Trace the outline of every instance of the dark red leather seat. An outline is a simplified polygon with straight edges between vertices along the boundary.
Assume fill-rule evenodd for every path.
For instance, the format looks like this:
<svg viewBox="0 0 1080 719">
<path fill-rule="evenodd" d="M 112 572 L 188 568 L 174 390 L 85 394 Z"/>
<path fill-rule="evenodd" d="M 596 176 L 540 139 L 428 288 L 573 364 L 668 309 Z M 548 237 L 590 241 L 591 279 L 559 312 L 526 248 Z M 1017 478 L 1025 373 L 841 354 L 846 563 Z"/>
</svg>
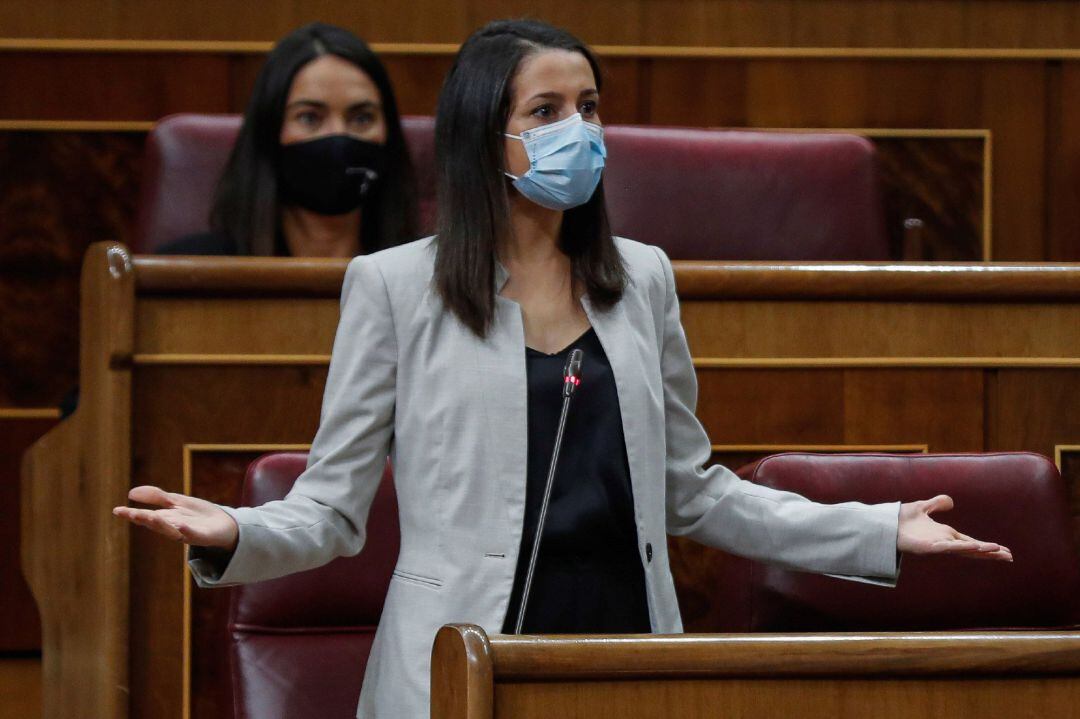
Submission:
<svg viewBox="0 0 1080 719">
<path fill-rule="evenodd" d="M 176 114 L 165 118 L 158 122 L 148 136 L 144 153 L 141 193 L 132 250 L 137 253 L 150 253 L 169 242 L 189 234 L 207 232 L 210 210 L 215 189 L 240 127 L 241 117 L 237 115 Z M 429 117 L 406 117 L 401 120 L 417 176 L 420 191 L 418 199 L 422 225 L 430 228 L 434 214 L 434 120 Z"/>
<path fill-rule="evenodd" d="M 320 568 L 272 580 L 233 588 L 229 622 L 235 716 L 244 719 L 294 719 L 298 717 L 354 717 L 366 664 L 399 548 L 397 504 L 388 467 L 370 510 L 365 549 L 355 557 L 339 558 Z M 300 453 L 265 455 L 250 466 L 245 482 L 242 504 L 249 506 L 283 498 L 306 466 L 307 454 Z"/>
<path fill-rule="evenodd" d="M 604 182 L 615 233 L 663 247 L 673 259 L 804 260 L 888 260 L 888 244 L 878 195 L 873 145 L 860 137 L 834 134 L 789 134 L 625 126 L 606 127 L 609 158 Z M 146 147 L 141 198 L 133 250 L 146 253 L 184 235 L 206 231 L 213 192 L 239 127 L 240 117 L 185 114 L 166 117 L 150 133 Z M 417 176 L 421 227 L 424 235 L 435 226 L 434 119 L 429 117 L 404 117 L 403 125 Z"/>
<path fill-rule="evenodd" d="M 664 249 L 675 260 L 887 260 L 890 254 L 879 191 L 873 144 L 855 135 L 752 132 L 609 125 L 604 132 L 609 154 L 604 184 L 614 232 Z"/>
<path fill-rule="evenodd" d="M 1045 627 L 1073 626 L 1080 620 L 1080 563 L 1076 552 L 1065 485 L 1053 463 L 1040 455 L 1025 453 L 943 455 L 840 455 L 786 454 L 767 457 L 753 468 L 751 480 L 767 486 L 795 491 L 817 501 L 833 503 L 848 500 L 871 502 L 920 500 L 948 493 L 957 507 L 939 518 L 967 535 L 1003 543 L 1014 552 L 1014 563 L 905 555 L 897 588 L 888 589 L 758 565 L 752 571 L 751 628 L 755 631 L 862 631 Z"/>
</svg>

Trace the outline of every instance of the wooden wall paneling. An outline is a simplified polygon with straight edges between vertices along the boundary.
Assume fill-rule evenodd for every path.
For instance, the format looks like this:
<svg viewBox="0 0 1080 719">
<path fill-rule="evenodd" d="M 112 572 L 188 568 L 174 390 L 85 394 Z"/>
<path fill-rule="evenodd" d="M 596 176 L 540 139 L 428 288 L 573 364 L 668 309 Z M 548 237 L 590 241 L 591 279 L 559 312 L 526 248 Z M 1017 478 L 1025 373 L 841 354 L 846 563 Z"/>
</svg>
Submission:
<svg viewBox="0 0 1080 719">
<path fill-rule="evenodd" d="M 422 2 L 399 3 L 389 0 L 374 0 L 369 2 L 353 3 L 346 0 L 316 0 L 312 2 L 292 0 L 278 0 L 291 6 L 292 15 L 289 26 L 278 29 L 269 39 L 276 39 L 295 27 L 316 20 L 342 25 L 369 42 L 413 42 L 420 43 L 443 42 L 462 42 L 473 28 L 469 16 L 469 4 L 463 0 L 452 0 L 448 2 Z"/>
<path fill-rule="evenodd" d="M 349 27 L 372 42 L 457 42 L 489 18 L 530 15 L 565 25 L 592 43 L 614 42 L 659 45 L 871 47 L 1000 47 L 1063 48 L 1080 46 L 1080 11 L 1069 0 L 875 0 L 837 0 L 808 3 L 802 0 L 605 0 L 578 8 L 551 0 L 453 0 L 422 0 L 404 5 L 383 0 L 359 3 L 342 0 L 271 0 L 255 5 L 197 0 L 182 4 L 156 3 L 152 11 L 136 0 L 123 0 L 106 4 L 84 0 L 15 0 L 0 5 L 0 25 L 8 37 L 100 38 L 202 40 L 272 40 L 315 18 Z"/>
<path fill-rule="evenodd" d="M 41 660 L 36 658 L 0 658 L 0 719 L 25 719 L 29 717 L 40 717 L 42 712 L 42 691 Z"/>
<path fill-rule="evenodd" d="M 993 224 L 993 260 L 1007 261 L 1046 256 L 1043 241 L 1046 224 L 1046 157 L 1047 87 L 1045 67 L 1042 63 L 991 63 L 983 66 L 982 105 L 983 126 L 991 130 L 994 139 Z"/>
<path fill-rule="evenodd" d="M 404 56 L 384 55 L 382 58 L 392 81 L 400 112 L 404 114 L 423 115 L 434 115 L 443 80 L 452 63 L 452 57 L 444 55 L 420 56 Z"/>
<path fill-rule="evenodd" d="M 38 652 L 41 647 L 41 628 L 37 607 L 24 577 L 21 565 L 20 516 L 21 501 L 20 470 L 23 452 L 57 423 L 58 413 L 54 411 L 36 417 L 0 408 L 0 655 L 6 652 Z M 49 523 L 55 520 L 54 515 L 34 518 L 37 522 Z"/>
<path fill-rule="evenodd" d="M 258 75 L 265 63 L 266 55 L 262 53 L 239 53 L 228 56 L 228 107 L 227 112 L 235 114 L 243 114 L 246 110 Z"/>
<path fill-rule="evenodd" d="M 987 387 L 986 451 L 1032 451 L 1054 459 L 1057 448 L 1080 446 L 1080 415 L 1075 411 L 1080 404 L 1080 370 L 1042 370 L 1000 369 L 989 375 Z M 1077 531 L 1076 539 L 1080 543 L 1080 461 L 1074 460 L 1077 455 L 1066 451 L 1063 455 L 1062 474 L 1073 505 Z"/>
<path fill-rule="evenodd" d="M 152 120 L 177 112 L 227 112 L 229 108 L 229 63 L 227 55 L 204 53 L 127 53 L 0 51 L 0 119 Z"/>
<path fill-rule="evenodd" d="M 0 308 L 0 404 L 56 405 L 75 387 L 77 370 L 79 269 L 86 249 L 92 242 L 127 239 L 134 216 L 144 133 L 113 130 L 79 130 L 36 131 L 12 129 L 0 130 Z"/>
<path fill-rule="evenodd" d="M 587 3 L 575 4 L 551 0 L 466 0 L 469 10 L 469 25 L 466 34 L 492 20 L 507 18 L 529 17 L 538 18 L 567 29 L 588 43 L 594 45 L 641 45 L 650 30 L 643 24 L 644 8 L 650 0 L 592 0 Z"/>
<path fill-rule="evenodd" d="M 603 88 L 600 109 L 600 116 L 605 124 L 645 124 L 648 113 L 648 85 L 649 62 L 640 58 L 600 58 Z"/>
<path fill-rule="evenodd" d="M 1079 330 L 1075 309 L 1068 305 L 1007 303 L 989 304 L 954 302 L 919 303 L 832 301 L 827 322 L 823 322 L 819 304 L 762 300 L 755 302 L 684 302 L 682 318 L 699 371 L 703 367 L 796 365 L 803 366 L 899 365 L 910 366 L 925 364 L 983 366 L 997 364 L 1077 364 L 1076 345 Z M 714 330 L 723 326 L 724 334 Z"/>
<path fill-rule="evenodd" d="M 1073 262 L 1080 261 L 1080 200 L 1080 88 L 1080 62 L 1049 63 L 1047 70 L 1050 77 L 1051 91 L 1048 97 L 1048 135 L 1046 139 L 1047 187 L 1047 216 L 1045 257 L 1049 260 Z"/>
<path fill-rule="evenodd" d="M 748 113 L 750 100 L 747 96 L 747 61 L 741 60 L 706 61 L 691 59 L 656 58 L 648 60 L 648 115 L 641 121 L 645 124 L 688 126 L 739 127 L 751 125 Z"/>
<path fill-rule="evenodd" d="M 222 366 L 198 367 L 161 365 L 136 367 L 134 381 L 134 468 L 132 484 L 156 483 L 171 491 L 183 491 L 185 444 L 292 445 L 310 442 L 317 427 L 326 367 L 296 367 Z M 183 715 L 186 677 L 184 627 L 186 581 L 183 550 L 177 545 L 144 531 L 132 534 L 131 559 L 131 586 L 139 588 L 131 595 L 131 719 L 187 719 Z M 217 673 L 218 664 L 208 653 L 224 647 L 191 647 L 191 715 L 195 717 L 208 716 L 194 710 L 222 703 L 221 683 L 230 679 Z M 192 591 L 192 637 L 218 636 L 225 598 L 211 590 Z M 223 498 L 236 496 L 236 485 L 214 486 L 214 476 L 224 477 L 226 482 L 239 482 L 243 476 L 233 467 L 220 468 L 221 475 L 191 474 L 196 487 Z M 208 466 L 201 462 L 192 466 L 201 472 Z"/>
<path fill-rule="evenodd" d="M 309 356 L 321 351 L 326 358 L 333 342 L 339 310 L 339 301 L 330 299 L 264 298 L 254 303 L 248 298 L 225 299 L 145 298 L 136 309 L 140 328 L 134 360 L 137 364 L 159 361 L 155 356 L 170 355 L 165 361 L 172 362 L 177 355 L 196 361 L 222 356 L 251 355 L 263 356 L 275 351 L 274 358 L 288 355 Z M 243 332 L 255 321 L 266 330 L 257 334 Z M 197 335 L 190 332 L 193 325 L 201 328 Z"/>
<path fill-rule="evenodd" d="M 844 442 L 843 409 L 844 394 L 842 370 L 773 370 L 752 369 L 698 369 L 699 401 L 697 414 L 713 444 L 838 444 Z"/>
<path fill-rule="evenodd" d="M 983 450 L 984 404 L 983 371 L 978 369 L 934 369 L 886 370 L 860 369 L 844 371 L 843 399 L 844 441 L 852 444 L 925 443 L 932 452 L 970 452 Z"/>
</svg>

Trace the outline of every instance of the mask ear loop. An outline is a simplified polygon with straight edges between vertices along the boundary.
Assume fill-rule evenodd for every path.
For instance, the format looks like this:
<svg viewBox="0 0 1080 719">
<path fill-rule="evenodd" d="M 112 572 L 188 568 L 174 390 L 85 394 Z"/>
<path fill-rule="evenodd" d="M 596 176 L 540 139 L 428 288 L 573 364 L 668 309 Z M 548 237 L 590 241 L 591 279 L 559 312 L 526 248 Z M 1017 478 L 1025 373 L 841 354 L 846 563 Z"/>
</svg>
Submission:
<svg viewBox="0 0 1080 719">
<path fill-rule="evenodd" d="M 507 133 L 502 133 L 505 137 L 518 140 L 524 143 L 525 139 L 522 135 L 515 135 Z M 503 174 L 507 177 L 515 181 L 519 180 L 521 176 L 516 176 L 510 173 L 503 169 Z"/>
</svg>

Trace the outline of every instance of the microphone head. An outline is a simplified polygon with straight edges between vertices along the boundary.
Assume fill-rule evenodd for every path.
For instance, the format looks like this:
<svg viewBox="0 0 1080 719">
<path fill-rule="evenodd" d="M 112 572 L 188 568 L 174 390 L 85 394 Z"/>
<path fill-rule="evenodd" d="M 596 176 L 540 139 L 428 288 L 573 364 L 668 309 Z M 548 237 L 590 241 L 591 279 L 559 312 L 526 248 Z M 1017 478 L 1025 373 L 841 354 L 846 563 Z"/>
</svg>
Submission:
<svg viewBox="0 0 1080 719">
<path fill-rule="evenodd" d="M 574 349 L 568 357 L 564 370 L 564 377 L 579 379 L 584 352 L 580 349 Z"/>
</svg>

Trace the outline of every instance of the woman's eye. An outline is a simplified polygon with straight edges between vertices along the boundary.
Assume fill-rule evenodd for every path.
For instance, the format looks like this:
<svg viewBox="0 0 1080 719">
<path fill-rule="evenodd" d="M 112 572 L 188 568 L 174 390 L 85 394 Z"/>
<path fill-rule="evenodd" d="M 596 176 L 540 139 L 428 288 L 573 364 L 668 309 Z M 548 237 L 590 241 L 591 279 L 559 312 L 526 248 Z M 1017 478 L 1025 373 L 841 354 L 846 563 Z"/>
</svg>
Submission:
<svg viewBox="0 0 1080 719">
<path fill-rule="evenodd" d="M 554 108 L 550 105 L 543 105 L 533 110 L 532 115 L 542 119 L 548 119 L 554 116 Z"/>
<path fill-rule="evenodd" d="M 579 109 L 580 113 L 584 116 L 592 116 L 596 114 L 598 107 L 598 102 L 590 100 L 583 103 L 582 104 Z"/>
<path fill-rule="evenodd" d="M 352 124 L 360 126 L 367 126 L 375 121 L 374 113 L 366 112 L 364 113 L 360 113 L 352 117 L 350 121 Z"/>
<path fill-rule="evenodd" d="M 320 120 L 318 114 L 312 111 L 306 111 L 298 114 L 295 116 L 296 121 L 303 125 L 311 127 L 317 125 Z"/>
</svg>

